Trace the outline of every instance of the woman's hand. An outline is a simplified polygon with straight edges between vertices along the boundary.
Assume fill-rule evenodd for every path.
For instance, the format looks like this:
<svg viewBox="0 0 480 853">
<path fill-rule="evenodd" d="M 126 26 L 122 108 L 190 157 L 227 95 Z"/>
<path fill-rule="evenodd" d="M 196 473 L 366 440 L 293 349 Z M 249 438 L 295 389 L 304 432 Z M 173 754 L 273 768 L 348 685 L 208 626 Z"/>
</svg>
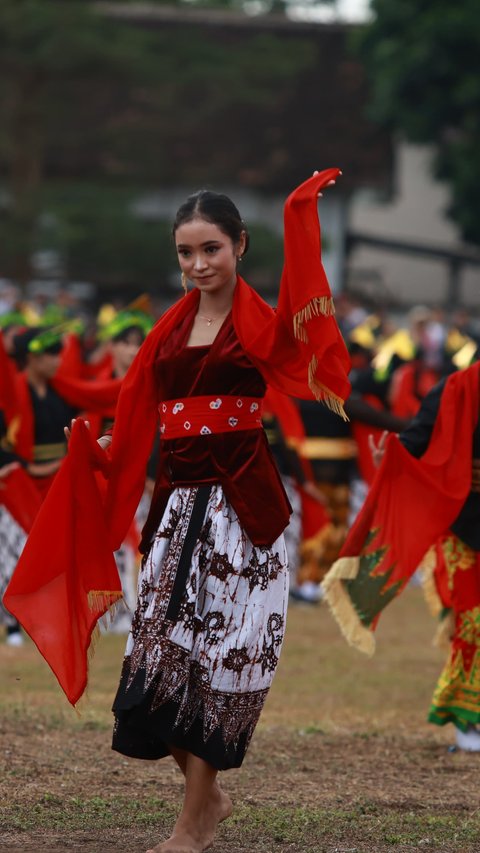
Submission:
<svg viewBox="0 0 480 853">
<path fill-rule="evenodd" d="M 106 435 L 100 437 L 97 441 L 101 448 L 105 450 L 110 446 L 112 439 L 111 435 Z M 72 430 L 76 419 L 72 419 L 71 422 L 70 427 L 64 427 L 64 433 L 68 441 L 70 439 Z M 90 430 L 90 422 L 86 420 L 84 422 L 86 427 Z"/>
<path fill-rule="evenodd" d="M 64 426 L 64 433 L 68 442 L 71 436 L 71 432 L 76 421 L 75 417 L 74 419 L 71 420 L 70 427 L 66 426 L 65 428 Z M 88 421 L 84 421 L 85 424 L 88 429 L 90 428 L 90 424 Z"/>
<path fill-rule="evenodd" d="M 333 179 L 329 181 L 326 186 L 331 186 L 335 184 L 335 180 Z M 313 176 L 319 174 L 319 170 L 315 170 L 313 174 Z M 317 194 L 319 198 L 323 197 L 323 193 L 321 192 Z M 339 174 L 340 175 L 344 174 L 340 171 Z"/>
<path fill-rule="evenodd" d="M 379 467 L 384 455 L 385 451 L 386 440 L 389 434 L 389 433 L 386 429 L 380 437 L 377 444 L 375 444 L 375 440 L 373 434 L 369 434 L 368 439 L 369 448 L 371 452 L 373 462 L 375 467 Z"/>
</svg>

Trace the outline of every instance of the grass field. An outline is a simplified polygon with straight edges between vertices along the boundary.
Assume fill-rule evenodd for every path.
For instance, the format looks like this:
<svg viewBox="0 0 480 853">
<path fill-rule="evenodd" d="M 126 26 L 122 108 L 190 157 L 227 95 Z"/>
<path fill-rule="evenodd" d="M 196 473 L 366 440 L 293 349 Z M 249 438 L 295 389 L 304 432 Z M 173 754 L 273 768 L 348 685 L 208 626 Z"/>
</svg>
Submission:
<svg viewBox="0 0 480 853">
<path fill-rule="evenodd" d="M 444 655 L 431 645 L 434 626 L 417 589 L 410 589 L 388 610 L 378 631 L 378 649 L 374 659 L 366 659 L 347 647 L 326 608 L 291 607 L 281 665 L 242 770 L 226 772 L 221 782 L 235 802 L 234 816 L 222 826 L 211 853 L 283 853 L 348 853 L 421 850 L 448 853 L 480 853 L 480 756 L 450 751 L 454 730 L 435 728 L 424 721 Z M 123 654 L 124 638 L 105 636 L 100 641 L 92 667 L 89 695 L 78 716 L 68 705 L 46 665 L 30 642 L 20 650 L 0 646 L 0 851 L 125 851 L 139 853 L 168 835 L 182 792 L 181 778 L 170 760 L 154 763 L 130 760 L 110 751 L 111 707 Z"/>
</svg>

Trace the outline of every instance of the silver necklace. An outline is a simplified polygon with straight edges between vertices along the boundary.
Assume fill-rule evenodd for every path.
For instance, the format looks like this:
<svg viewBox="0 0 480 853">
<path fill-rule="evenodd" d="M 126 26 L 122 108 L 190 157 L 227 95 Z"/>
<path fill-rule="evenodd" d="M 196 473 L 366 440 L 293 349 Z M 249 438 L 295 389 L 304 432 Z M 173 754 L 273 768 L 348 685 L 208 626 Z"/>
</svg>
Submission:
<svg viewBox="0 0 480 853">
<path fill-rule="evenodd" d="M 205 320 L 208 326 L 211 326 L 213 322 L 216 322 L 225 318 L 223 317 L 216 317 L 211 318 L 204 315 L 197 314 L 197 316 L 201 319 Z"/>
</svg>

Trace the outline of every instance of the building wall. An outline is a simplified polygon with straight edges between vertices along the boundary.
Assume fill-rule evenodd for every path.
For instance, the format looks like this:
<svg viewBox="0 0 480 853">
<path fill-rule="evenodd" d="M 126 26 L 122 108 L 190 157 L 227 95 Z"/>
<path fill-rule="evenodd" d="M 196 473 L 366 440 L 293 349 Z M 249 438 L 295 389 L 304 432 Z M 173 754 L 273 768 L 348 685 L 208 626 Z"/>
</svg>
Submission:
<svg viewBox="0 0 480 853">
<path fill-rule="evenodd" d="M 449 201 L 447 186 L 433 180 L 430 173 L 431 152 L 429 148 L 399 143 L 396 155 L 396 194 L 392 202 L 383 203 L 365 192 L 359 192 L 352 200 L 349 217 L 349 231 L 367 233 L 377 237 L 410 240 L 418 244 L 424 243 L 442 248 L 462 249 L 458 228 L 444 215 Z M 347 284 L 366 291 L 383 293 L 406 305 L 417 303 L 439 304 L 446 300 L 448 285 L 448 268 L 443 262 L 366 247 L 358 246 L 353 248 L 349 259 Z M 458 304 L 480 310 L 480 267 L 465 266 L 461 275 Z"/>
</svg>

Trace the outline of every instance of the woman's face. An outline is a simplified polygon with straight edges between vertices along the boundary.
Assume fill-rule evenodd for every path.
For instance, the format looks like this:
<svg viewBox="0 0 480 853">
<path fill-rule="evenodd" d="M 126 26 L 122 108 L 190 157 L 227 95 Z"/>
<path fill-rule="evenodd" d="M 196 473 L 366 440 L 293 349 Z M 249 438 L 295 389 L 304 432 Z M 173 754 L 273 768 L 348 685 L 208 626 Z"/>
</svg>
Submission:
<svg viewBox="0 0 480 853">
<path fill-rule="evenodd" d="M 127 372 L 138 352 L 143 341 L 143 336 L 140 330 L 133 328 L 125 336 L 118 340 L 112 341 L 112 352 L 114 363 L 114 368 L 121 373 Z"/>
<path fill-rule="evenodd" d="M 243 232 L 238 244 L 234 245 L 232 241 L 217 225 L 199 218 L 197 218 L 179 226 L 175 234 L 177 252 L 181 269 L 187 277 L 201 292 L 212 293 L 219 291 L 234 284 L 236 280 L 236 269 L 237 257 L 243 254 L 245 247 L 245 236 Z"/>
<path fill-rule="evenodd" d="M 28 360 L 28 365 L 31 369 L 33 374 L 37 377 L 46 380 L 52 379 L 56 374 L 60 365 L 60 354 L 45 352 L 38 354 L 31 354 Z"/>
</svg>

